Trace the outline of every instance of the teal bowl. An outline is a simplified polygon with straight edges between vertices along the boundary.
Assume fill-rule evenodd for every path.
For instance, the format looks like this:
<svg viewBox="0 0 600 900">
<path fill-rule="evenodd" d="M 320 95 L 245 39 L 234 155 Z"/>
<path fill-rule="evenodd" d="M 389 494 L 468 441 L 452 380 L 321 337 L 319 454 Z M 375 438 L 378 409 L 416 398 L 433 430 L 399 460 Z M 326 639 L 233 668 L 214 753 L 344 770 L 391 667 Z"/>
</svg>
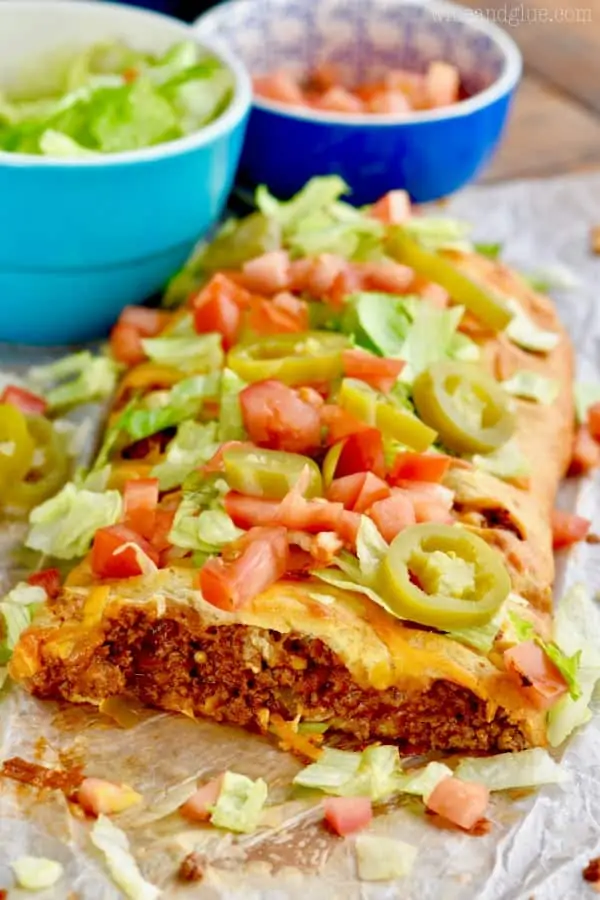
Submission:
<svg viewBox="0 0 600 900">
<path fill-rule="evenodd" d="M 220 117 L 203 130 L 175 141 L 141 150 L 87 159 L 58 159 L 0 152 L 0 341 L 36 344 L 76 343 L 105 335 L 125 304 L 140 303 L 162 288 L 172 273 L 181 266 L 197 242 L 219 219 L 231 188 L 242 147 L 251 101 L 251 85 L 244 67 L 229 50 L 195 37 L 192 29 L 177 20 L 148 11 L 110 3 L 79 0 L 1 0 L 0 5 L 0 86 L 9 85 L 25 64 L 65 48 L 78 49 L 103 40 L 122 39 L 138 50 L 161 53 L 178 40 L 193 39 L 219 57 L 234 74 L 235 88 L 231 104 Z"/>
</svg>

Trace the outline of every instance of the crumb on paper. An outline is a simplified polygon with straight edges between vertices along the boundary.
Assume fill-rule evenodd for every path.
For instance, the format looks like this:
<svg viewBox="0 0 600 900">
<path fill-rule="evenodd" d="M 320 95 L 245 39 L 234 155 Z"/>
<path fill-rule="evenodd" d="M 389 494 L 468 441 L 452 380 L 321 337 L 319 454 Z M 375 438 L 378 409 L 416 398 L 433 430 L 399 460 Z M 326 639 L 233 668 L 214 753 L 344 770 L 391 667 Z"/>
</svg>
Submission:
<svg viewBox="0 0 600 900">
<path fill-rule="evenodd" d="M 600 225 L 592 226 L 590 233 L 590 244 L 591 252 L 596 255 L 600 255 Z"/>
<path fill-rule="evenodd" d="M 598 892 L 600 892 L 600 857 L 596 857 L 591 859 L 583 871 L 583 879 L 587 882 Z"/>
<path fill-rule="evenodd" d="M 486 818 L 483 818 L 478 820 L 472 828 L 467 833 L 474 836 L 484 836 L 490 833 L 492 829 L 492 821 Z"/>
<path fill-rule="evenodd" d="M 178 870 L 178 879 L 185 882 L 198 882 L 203 880 L 204 876 L 204 859 L 198 854 L 191 851 L 182 861 Z"/>
<path fill-rule="evenodd" d="M 600 544 L 600 535 L 594 533 L 590 533 L 585 537 L 585 542 L 593 545 Z"/>
</svg>

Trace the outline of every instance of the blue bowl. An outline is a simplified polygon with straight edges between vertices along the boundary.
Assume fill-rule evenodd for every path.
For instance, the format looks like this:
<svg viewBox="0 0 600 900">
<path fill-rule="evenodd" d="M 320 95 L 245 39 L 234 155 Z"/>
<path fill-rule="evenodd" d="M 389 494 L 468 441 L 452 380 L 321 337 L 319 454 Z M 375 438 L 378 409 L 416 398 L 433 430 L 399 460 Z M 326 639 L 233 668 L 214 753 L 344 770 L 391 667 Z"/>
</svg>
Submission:
<svg viewBox="0 0 600 900">
<path fill-rule="evenodd" d="M 292 196 L 312 175 L 340 174 L 352 188 L 352 203 L 370 203 L 393 188 L 405 188 L 417 203 L 448 196 L 474 178 L 489 160 L 498 144 L 522 67 L 520 54 L 514 42 L 500 29 L 472 11 L 438 0 L 236 0 L 220 5 L 199 18 L 194 26 L 201 39 L 218 37 L 240 56 L 254 76 L 289 67 L 302 74 L 325 62 L 335 63 L 348 84 L 379 78 L 389 69 L 401 67 L 423 72 L 429 62 L 440 59 L 457 65 L 469 98 L 450 107 L 402 115 L 353 115 L 298 109 L 255 97 L 239 172 L 240 181 L 250 187 L 264 182 L 280 198 Z"/>
<path fill-rule="evenodd" d="M 156 147 L 84 160 L 62 160 L 0 152 L 0 340 L 33 344 L 73 343 L 104 335 L 125 305 L 142 302 L 161 288 L 191 252 L 196 242 L 213 226 L 222 213 L 236 171 L 251 103 L 251 85 L 245 69 L 228 50 L 203 43 L 233 71 L 236 85 L 232 103 L 220 118 L 198 133 Z M 144 10 L 102 2 L 46 0 L 4 0 L 0 4 L 0 86 L 14 80 L 22 63 L 46 57 L 52 50 L 87 46 L 98 41 L 122 38 L 136 48 L 161 52 L 178 40 L 196 38 L 188 26 L 176 20 Z"/>
</svg>

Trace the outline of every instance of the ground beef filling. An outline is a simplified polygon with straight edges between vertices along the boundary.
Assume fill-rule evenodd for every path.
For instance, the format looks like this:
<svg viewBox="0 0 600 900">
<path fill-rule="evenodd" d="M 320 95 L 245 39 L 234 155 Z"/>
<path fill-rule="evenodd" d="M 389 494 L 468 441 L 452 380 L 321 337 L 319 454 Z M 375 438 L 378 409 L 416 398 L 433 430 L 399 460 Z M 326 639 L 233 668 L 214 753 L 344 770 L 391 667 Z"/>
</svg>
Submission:
<svg viewBox="0 0 600 900">
<path fill-rule="evenodd" d="M 43 665 L 33 679 L 32 691 L 42 698 L 88 699 L 97 702 L 111 696 L 129 694 L 154 707 L 185 712 L 260 731 L 267 731 L 269 715 L 276 713 L 289 721 L 300 715 L 304 721 L 328 722 L 331 731 L 351 736 L 357 746 L 379 740 L 396 742 L 404 751 L 455 750 L 503 751 L 524 749 L 528 743 L 520 728 L 499 710 L 490 721 L 485 705 L 472 692 L 446 681 L 436 681 L 424 692 L 406 692 L 394 687 L 383 691 L 358 686 L 339 658 L 318 639 L 239 625 L 207 627 L 193 610 L 171 610 L 160 619 L 149 607 L 122 607 L 118 619 L 109 621 L 102 641 L 79 647 L 67 661 L 47 658 L 41 647 Z"/>
</svg>

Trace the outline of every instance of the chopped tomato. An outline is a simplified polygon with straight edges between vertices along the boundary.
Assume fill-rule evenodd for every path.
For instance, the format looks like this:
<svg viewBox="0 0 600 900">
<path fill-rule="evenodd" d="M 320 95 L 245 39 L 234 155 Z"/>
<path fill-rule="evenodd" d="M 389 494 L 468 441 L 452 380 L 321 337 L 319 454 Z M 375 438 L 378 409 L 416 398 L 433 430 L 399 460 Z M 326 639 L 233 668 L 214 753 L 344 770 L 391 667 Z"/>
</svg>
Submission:
<svg viewBox="0 0 600 900">
<path fill-rule="evenodd" d="M 292 294 L 285 292 L 280 292 L 271 300 L 259 297 L 253 298 L 247 320 L 248 327 L 260 335 L 265 335 L 300 332 L 307 330 L 308 326 L 308 310 L 306 304 Z"/>
<path fill-rule="evenodd" d="M 200 571 L 200 587 L 205 600 L 215 606 L 225 610 L 233 610 L 245 605 L 272 585 L 285 574 L 288 564 L 288 542 L 285 528 L 271 527 L 257 530 L 261 533 L 254 540 L 253 529 L 246 535 L 247 545 L 236 561 L 226 562 L 221 558 L 215 558 L 208 560 Z"/>
<path fill-rule="evenodd" d="M 337 533 L 343 542 L 349 547 L 354 548 L 356 544 L 357 535 L 361 522 L 361 514 L 354 511 L 344 511 L 341 515 L 337 529 Z"/>
<path fill-rule="evenodd" d="M 386 541 L 390 543 L 402 530 L 416 523 L 416 519 L 414 507 L 408 496 L 402 493 L 396 493 L 390 497 L 375 502 L 371 507 L 368 514 Z"/>
<path fill-rule="evenodd" d="M 360 349 L 343 350 L 342 356 L 344 372 L 348 377 L 359 379 L 365 382 L 375 389 L 386 393 L 391 390 L 404 366 L 404 361 L 379 357 Z"/>
<path fill-rule="evenodd" d="M 413 505 L 417 522 L 433 522 L 450 523 L 454 522 L 451 512 L 454 500 L 454 492 L 440 484 L 419 481 L 397 480 L 397 487 L 393 488 L 393 493 L 402 492 L 407 496 Z"/>
<path fill-rule="evenodd" d="M 585 539 L 589 531 L 591 524 L 591 520 L 556 509 L 552 511 L 551 520 L 553 543 L 554 549 L 564 548 Z"/>
<path fill-rule="evenodd" d="M 140 802 L 143 797 L 127 785 L 115 783 L 107 780 L 92 777 L 88 777 L 83 780 L 77 791 L 76 797 L 79 804 L 86 813 L 93 816 L 117 814 Z"/>
<path fill-rule="evenodd" d="M 409 290 L 414 279 L 413 270 L 402 264 L 391 261 L 375 262 L 360 264 L 363 280 L 363 289 L 368 290 L 374 290 L 397 294 L 402 294 Z"/>
<path fill-rule="evenodd" d="M 405 95 L 401 91 L 383 90 L 374 94 L 368 102 L 368 111 L 375 114 L 402 114 L 411 110 L 411 106 Z"/>
<path fill-rule="evenodd" d="M 271 295 L 288 289 L 290 278 L 290 262 L 288 252 L 281 250 L 268 252 L 244 263 L 243 268 L 244 277 L 249 289 L 259 294 Z"/>
<path fill-rule="evenodd" d="M 449 467 L 451 461 L 449 457 L 439 454 L 422 454 L 410 452 L 402 452 L 397 455 L 395 459 L 387 480 L 393 485 L 402 480 L 437 483 L 441 482 Z"/>
<path fill-rule="evenodd" d="M 313 269 L 313 260 L 309 258 L 301 258 L 303 259 L 294 260 L 290 262 L 288 273 L 289 281 L 288 290 L 302 292 L 308 289 L 309 278 Z"/>
<path fill-rule="evenodd" d="M 320 392 L 311 386 L 303 386 L 297 389 L 298 395 L 302 401 L 310 404 L 316 409 L 322 409 L 324 405 L 324 399 Z"/>
<path fill-rule="evenodd" d="M 489 802 L 489 790 L 485 785 L 474 782 L 466 782 L 453 776 L 448 776 L 438 783 L 426 801 L 427 807 L 449 821 L 468 831 L 485 815 Z"/>
<path fill-rule="evenodd" d="M 172 316 L 166 311 L 140 306 L 129 305 L 125 307 L 119 316 L 118 323 L 127 325 L 133 327 L 142 337 L 155 337 L 166 327 Z"/>
<path fill-rule="evenodd" d="M 279 71 L 266 75 L 253 78 L 253 84 L 254 92 L 260 97 L 288 104 L 304 106 L 304 96 L 300 86 L 295 78 L 285 71 Z"/>
<path fill-rule="evenodd" d="M 309 556 L 312 566 L 316 562 L 321 566 L 329 565 L 344 545 L 344 541 L 333 531 L 323 531 L 316 534 L 310 534 L 300 531 L 288 531 L 288 539 L 295 549 L 300 549 Z M 296 558 L 296 565 L 300 561 Z"/>
<path fill-rule="evenodd" d="M 369 426 L 338 405 L 334 404 L 326 404 L 321 407 L 320 414 L 322 423 L 328 430 L 326 442 L 329 446 L 354 434 L 369 430 Z"/>
<path fill-rule="evenodd" d="M 190 302 L 194 310 L 194 326 L 197 333 L 201 334 L 213 332 L 219 332 L 222 336 L 224 350 L 228 350 L 237 338 L 241 322 L 242 311 L 250 302 L 250 293 L 222 273 L 218 273 L 211 278 L 206 286 L 191 298 Z"/>
<path fill-rule="evenodd" d="M 532 706 L 541 710 L 546 710 L 568 691 L 567 683 L 558 669 L 539 645 L 533 641 L 525 641 L 510 648 L 504 652 L 504 660 L 507 671 L 512 676 L 519 686 L 523 694 Z"/>
<path fill-rule="evenodd" d="M 366 828 L 371 822 L 373 818 L 372 804 L 370 798 L 360 797 L 328 797 L 323 801 L 324 813 L 324 818 L 329 827 L 338 835 L 345 836 Z"/>
<path fill-rule="evenodd" d="M 361 472 L 335 479 L 327 491 L 327 499 L 333 502 L 342 502 L 347 509 L 360 513 L 364 512 L 376 502 L 390 496 L 390 489 L 387 483 L 370 472 Z"/>
<path fill-rule="evenodd" d="M 425 88 L 429 104 L 433 108 L 447 106 L 455 103 L 459 100 L 460 78 L 458 70 L 454 65 L 441 61 L 433 61 L 429 66 L 425 78 Z"/>
<path fill-rule="evenodd" d="M 338 275 L 346 271 L 348 265 L 345 259 L 334 254 L 324 253 L 316 257 L 310 270 L 306 287 L 310 294 L 317 298 L 325 297 L 332 289 L 334 282 Z"/>
<path fill-rule="evenodd" d="M 600 402 L 599 402 L 589 406 L 587 417 L 587 422 L 589 430 L 592 436 L 596 441 L 600 441 Z"/>
<path fill-rule="evenodd" d="M 125 483 L 123 492 L 124 508 L 124 521 L 137 533 L 148 539 L 152 537 L 156 522 L 156 514 L 159 495 L 159 483 L 157 478 L 141 478 L 129 480 Z"/>
<path fill-rule="evenodd" d="M 193 822 L 198 822 L 209 821 L 211 814 L 211 809 L 216 803 L 219 797 L 222 786 L 223 776 L 221 775 L 198 788 L 195 792 L 179 809 L 180 814 L 185 818 Z"/>
<path fill-rule="evenodd" d="M 305 531 L 311 533 L 318 533 L 324 531 L 332 531 L 337 532 L 344 509 L 342 504 L 319 500 L 306 500 L 295 486 L 281 502 L 275 516 L 275 521 L 294 531 Z"/>
<path fill-rule="evenodd" d="M 26 415 L 44 415 L 48 407 L 46 400 L 38 395 L 27 390 L 14 385 L 8 385 L 4 390 L 0 396 L 0 403 L 12 405 Z"/>
<path fill-rule="evenodd" d="M 169 549 L 171 545 L 168 537 L 172 528 L 175 515 L 175 510 L 164 509 L 159 507 L 156 511 L 153 531 L 151 537 L 152 546 L 160 553 Z"/>
<path fill-rule="evenodd" d="M 407 221 L 411 216 L 411 205 L 409 196 L 407 192 L 403 190 L 392 190 L 371 206 L 369 213 L 371 217 L 376 218 L 387 224 L 401 224 Z"/>
<path fill-rule="evenodd" d="M 158 554 L 149 542 L 131 529 L 124 525 L 119 524 L 97 530 L 93 542 L 91 554 L 91 568 L 99 578 L 114 579 L 124 579 L 142 574 L 143 570 L 135 548 L 139 548 L 155 565 L 158 561 Z"/>
<path fill-rule="evenodd" d="M 224 505 L 227 513 L 238 527 L 246 529 L 255 526 L 266 526 L 272 524 L 279 507 L 279 501 L 247 496 L 230 490 L 224 497 Z"/>
<path fill-rule="evenodd" d="M 60 594 L 61 586 L 61 576 L 58 568 L 48 568 L 32 574 L 28 577 L 27 581 L 29 585 L 42 587 L 49 599 L 54 599 Z"/>
<path fill-rule="evenodd" d="M 416 278 L 413 284 L 416 293 L 424 299 L 428 301 L 432 306 L 438 309 L 446 309 L 450 302 L 450 295 L 446 289 L 435 283 Z"/>
<path fill-rule="evenodd" d="M 569 473 L 573 475 L 581 475 L 586 473 L 591 470 L 600 466 L 600 446 L 592 436 L 589 429 L 586 425 L 581 425 L 576 432 L 573 443 L 571 463 L 570 462 Z"/>
<path fill-rule="evenodd" d="M 346 267 L 345 271 L 340 271 L 334 280 L 326 298 L 329 304 L 336 309 L 342 309 L 345 303 L 346 297 L 354 293 L 362 288 L 362 278 L 356 266 L 351 267 Z"/>
<path fill-rule="evenodd" d="M 341 86 L 335 86 L 330 88 L 324 93 L 320 97 L 315 103 L 318 108 L 335 112 L 356 113 L 360 113 L 364 111 L 364 105 L 358 97 Z"/>
<path fill-rule="evenodd" d="M 385 478 L 385 462 L 382 437 L 378 429 L 374 428 L 369 428 L 349 436 L 346 440 L 342 449 L 336 469 L 336 475 L 340 477 L 358 472 L 371 472 L 381 478 Z"/>
<path fill-rule="evenodd" d="M 239 396 L 244 425 L 252 441 L 262 446 L 277 450 L 306 454 L 313 452 L 319 447 L 321 439 L 321 422 L 319 412 L 309 403 L 304 402 L 295 390 L 276 380 L 265 380 L 250 385 L 242 390 Z"/>
<path fill-rule="evenodd" d="M 129 366 L 135 366 L 142 362 L 147 358 L 142 344 L 142 336 L 138 330 L 133 326 L 125 323 L 117 323 L 110 332 L 110 347 L 111 353 L 115 360 Z"/>
</svg>

